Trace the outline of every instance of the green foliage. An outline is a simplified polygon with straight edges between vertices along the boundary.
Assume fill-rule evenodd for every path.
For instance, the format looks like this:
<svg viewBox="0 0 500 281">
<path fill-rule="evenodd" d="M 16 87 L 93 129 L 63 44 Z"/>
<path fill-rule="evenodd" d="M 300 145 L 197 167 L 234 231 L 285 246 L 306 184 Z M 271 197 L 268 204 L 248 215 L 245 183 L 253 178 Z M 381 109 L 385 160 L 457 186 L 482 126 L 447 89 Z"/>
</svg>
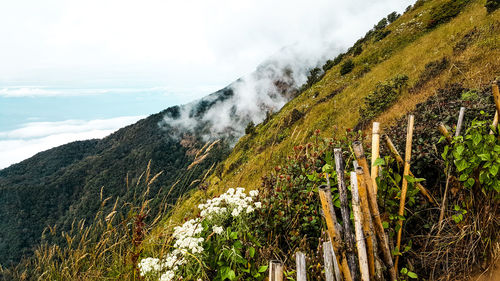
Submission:
<svg viewBox="0 0 500 281">
<path fill-rule="evenodd" d="M 340 75 L 345 75 L 351 72 L 354 67 L 354 63 L 351 59 L 347 59 L 341 66 L 340 71 Z"/>
<path fill-rule="evenodd" d="M 255 133 L 255 125 L 253 121 L 250 121 L 246 127 L 245 130 L 245 134 L 249 135 Z"/>
<path fill-rule="evenodd" d="M 415 273 L 409 270 L 405 267 L 401 269 L 400 273 L 401 273 L 399 277 L 401 281 L 405 281 L 410 280 L 407 278 L 414 279 L 418 279 L 418 275 Z"/>
<path fill-rule="evenodd" d="M 387 26 L 388 22 L 387 18 L 384 18 L 380 20 L 374 27 L 375 30 L 381 30 L 385 28 Z"/>
<path fill-rule="evenodd" d="M 379 31 L 375 31 L 373 37 L 374 42 L 375 42 L 379 41 L 383 39 L 391 33 L 391 31 L 389 30 L 383 30 Z"/>
<path fill-rule="evenodd" d="M 392 23 L 398 19 L 401 15 L 395 11 L 391 13 L 387 16 L 387 19 L 388 23 Z"/>
<path fill-rule="evenodd" d="M 352 53 L 354 57 L 355 57 L 361 54 L 363 50 L 363 49 L 361 45 L 357 45 L 357 46 L 353 48 Z"/>
<path fill-rule="evenodd" d="M 500 168 L 500 140 L 493 134 L 488 133 L 492 130 L 498 131 L 498 128 L 491 128 L 488 121 L 480 121 L 474 120 L 463 136 L 459 136 L 454 138 L 451 146 L 445 146 L 442 156 L 445 159 L 452 157 L 454 165 L 459 176 L 459 180 L 463 183 L 464 187 L 469 188 L 476 186 L 480 187 L 484 194 L 493 191 L 500 192 L 500 177 L 498 176 Z"/>
<path fill-rule="evenodd" d="M 361 118 L 364 122 L 371 120 L 377 116 L 389 107 L 394 104 L 399 96 L 407 85 L 408 76 L 400 74 L 386 81 L 381 83 L 377 83 L 374 91 L 365 97 L 364 102 L 364 107 L 360 109 L 360 114 Z"/>
<path fill-rule="evenodd" d="M 345 54 L 344 53 L 340 53 L 332 60 L 327 60 L 327 61 L 323 66 L 322 68 L 324 72 L 325 72 L 330 69 L 334 66 L 338 65 L 341 61 L 343 58 Z"/>
<path fill-rule="evenodd" d="M 426 27 L 429 29 L 433 28 L 440 24 L 445 23 L 449 21 L 453 18 L 459 14 L 469 1 L 470 0 L 450 0 L 445 2 L 438 6 L 433 8 L 430 13 L 430 18 L 428 22 Z"/>
<path fill-rule="evenodd" d="M 500 7 L 500 0 L 486 0 L 485 6 L 487 10 L 488 13 L 491 13 Z"/>
</svg>

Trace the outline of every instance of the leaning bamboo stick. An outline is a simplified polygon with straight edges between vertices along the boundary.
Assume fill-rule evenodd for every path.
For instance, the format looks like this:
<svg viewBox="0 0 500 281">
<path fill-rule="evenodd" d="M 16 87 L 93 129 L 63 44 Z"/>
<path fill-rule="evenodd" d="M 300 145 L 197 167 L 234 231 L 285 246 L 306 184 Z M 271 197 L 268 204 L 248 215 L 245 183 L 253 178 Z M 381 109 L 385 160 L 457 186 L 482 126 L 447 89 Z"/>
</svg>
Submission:
<svg viewBox="0 0 500 281">
<path fill-rule="evenodd" d="M 492 92 L 497 112 L 500 112 L 500 92 L 499 90 L 498 81 L 494 81 L 492 84 Z"/>
<path fill-rule="evenodd" d="M 365 242 L 363 234 L 362 225 L 361 211 L 358 190 L 358 185 L 356 172 L 351 172 L 351 182 L 352 200 L 352 204 L 354 220 L 356 240 L 356 244 L 358 253 L 358 258 L 361 277 L 361 281 L 370 281 L 370 275 L 368 263 L 368 259 L 367 255 Z"/>
<path fill-rule="evenodd" d="M 452 142 L 452 138 L 449 132 L 443 123 L 439 123 L 438 125 L 438 129 L 441 133 L 446 139 L 450 144 Z"/>
<path fill-rule="evenodd" d="M 498 131 L 497 125 L 498 127 L 499 117 L 499 113 L 500 112 L 496 111 L 494 117 L 493 122 L 492 120 L 492 125 L 491 125 L 494 129 L 495 127 L 495 131 L 492 129 L 489 134 L 494 134 L 497 129 Z"/>
<path fill-rule="evenodd" d="M 325 279 L 327 281 L 342 281 L 341 279 L 341 275 L 340 270 L 336 261 L 337 261 L 332 245 L 331 241 L 327 241 L 329 242 L 323 242 L 323 255 L 324 259 Z"/>
<path fill-rule="evenodd" d="M 375 246 L 376 242 L 375 240 L 372 219 L 370 213 L 368 200 L 367 196 L 366 185 L 364 184 L 364 180 L 361 167 L 357 166 L 357 163 L 355 163 L 357 178 L 359 197 L 360 201 L 361 213 L 362 228 L 364 236 L 366 239 L 366 246 L 368 259 L 369 273 L 370 280 L 375 280 L 375 275 L 376 270 L 375 265 L 375 253 L 376 255 Z"/>
<path fill-rule="evenodd" d="M 403 175 L 402 187 L 400 199 L 399 217 L 404 215 L 404 211 L 408 182 L 406 178 L 409 174 L 410 167 L 411 153 L 412 141 L 413 135 L 414 119 L 414 115 L 409 115 L 407 133 L 406 142 L 405 159 L 405 163 Z M 399 229 L 397 235 L 396 247 L 400 252 L 400 247 L 403 224 L 402 218 L 398 220 Z M 399 254 L 395 259 L 395 268 L 398 269 Z"/>
<path fill-rule="evenodd" d="M 375 162 L 379 157 L 380 153 L 379 152 L 380 137 L 379 133 L 380 129 L 380 124 L 379 122 L 375 122 L 373 123 L 372 134 L 372 148 L 371 169 L 371 176 L 375 194 L 377 194 L 378 188 L 378 186 L 376 180 L 378 173 L 379 167 L 375 166 Z"/>
<path fill-rule="evenodd" d="M 327 226 L 327 231 L 329 236 L 332 243 L 333 249 L 337 256 L 337 261 L 340 266 L 341 270 L 343 276 L 345 281 L 352 281 L 350 270 L 348 266 L 346 257 L 345 252 L 341 250 L 341 238 L 338 230 L 336 226 L 336 219 L 334 211 L 332 198 L 330 190 L 327 185 L 321 185 L 319 188 L 319 194 L 321 203 Z"/>
<path fill-rule="evenodd" d="M 465 107 L 461 107 L 460 110 L 458 119 L 456 127 L 455 136 L 456 137 L 460 135 L 461 130 L 464 117 L 465 111 Z"/>
<path fill-rule="evenodd" d="M 389 137 L 390 136 L 384 135 L 383 134 L 383 138 L 392 155 L 399 164 L 404 166 L 404 161 Z M 423 185 L 419 183 L 416 183 L 416 186 L 424 196 L 428 198 L 429 202 L 436 204 L 437 204 L 435 200 Z M 410 170 L 409 174 L 413 177 L 415 176 L 413 174 Z"/>
<path fill-rule="evenodd" d="M 296 255 L 296 263 L 297 281 L 307 281 L 306 268 L 306 263 L 305 254 L 301 252 L 297 252 Z"/>
<path fill-rule="evenodd" d="M 390 278 L 393 281 L 397 280 L 397 276 L 392 259 L 392 257 L 387 240 L 380 216 L 376 195 L 374 192 L 370 175 L 362 144 L 358 141 L 353 142 L 353 149 L 357 160 L 359 164 L 363 171 L 364 184 L 367 186 L 367 192 L 369 205 L 371 213 L 373 219 L 373 223 L 375 230 L 376 236 L 378 243 L 383 255 L 383 259 L 386 266 L 389 272 Z"/>
<path fill-rule="evenodd" d="M 283 281 L 283 264 L 279 261 L 275 260 L 271 260 L 270 262 L 269 269 L 269 278 L 268 276 L 269 281 Z"/>
<path fill-rule="evenodd" d="M 350 219 L 349 203 L 347 197 L 347 189 L 345 184 L 344 175 L 344 164 L 342 156 L 342 150 L 339 148 L 335 148 L 334 153 L 338 184 L 339 196 L 341 208 L 341 213 L 342 217 L 344 238 L 349 267 L 351 270 L 351 276 L 353 280 L 358 280 L 358 267 L 356 261 L 356 255 L 354 247 L 354 240 L 355 242 L 354 234 Z"/>
</svg>

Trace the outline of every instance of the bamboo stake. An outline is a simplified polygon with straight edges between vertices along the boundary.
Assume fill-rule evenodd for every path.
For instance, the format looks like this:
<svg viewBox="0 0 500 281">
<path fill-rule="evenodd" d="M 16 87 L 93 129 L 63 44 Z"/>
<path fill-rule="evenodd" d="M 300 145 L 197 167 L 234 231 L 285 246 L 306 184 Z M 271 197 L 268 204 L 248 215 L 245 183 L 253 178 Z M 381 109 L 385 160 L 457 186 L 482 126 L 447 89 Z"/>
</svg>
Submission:
<svg viewBox="0 0 500 281">
<path fill-rule="evenodd" d="M 340 270 L 336 261 L 336 257 L 334 252 L 333 249 L 331 241 L 327 241 L 329 242 L 323 242 L 323 253 L 324 261 L 325 275 L 326 281 L 342 281 L 341 278 Z"/>
<path fill-rule="evenodd" d="M 492 124 L 491 126 L 497 130 L 498 130 L 497 125 L 498 127 L 499 117 L 499 113 L 500 112 L 496 111 L 494 117 L 493 122 L 492 120 Z M 489 134 L 493 134 L 496 132 L 492 129 Z"/>
<path fill-rule="evenodd" d="M 358 191 L 358 185 L 356 172 L 351 172 L 351 182 L 352 200 L 352 204 L 354 220 L 357 250 L 359 259 L 358 258 L 361 277 L 361 281 L 370 281 L 370 276 L 365 241 L 363 236 L 362 223 L 360 203 Z"/>
<path fill-rule="evenodd" d="M 379 157 L 379 151 L 380 137 L 379 133 L 380 129 L 380 124 L 379 122 L 375 122 L 373 123 L 372 134 L 372 149 L 371 168 L 371 172 L 372 184 L 374 188 L 374 193 L 377 194 L 378 188 L 376 180 L 378 173 L 379 167 L 375 166 L 375 162 Z"/>
<path fill-rule="evenodd" d="M 449 132 L 443 123 L 440 122 L 438 125 L 438 129 L 441 133 L 444 137 L 445 135 L 446 140 L 447 140 L 449 144 L 450 142 L 451 144 L 452 140 L 451 136 Z"/>
<path fill-rule="evenodd" d="M 384 135 L 383 134 L 383 138 L 392 155 L 399 164 L 404 166 L 404 161 L 389 137 L 390 136 Z M 429 202 L 433 203 L 437 205 L 436 201 L 430 194 L 424 186 L 419 183 L 416 183 L 416 186 L 424 196 L 426 196 L 429 201 Z M 415 177 L 411 171 L 408 173 L 413 177 Z"/>
<path fill-rule="evenodd" d="M 458 119 L 456 127 L 455 137 L 458 137 L 460 134 L 463 121 L 465 112 L 465 107 L 461 107 L 460 110 Z"/>
<path fill-rule="evenodd" d="M 269 281 L 283 281 L 283 264 L 279 261 L 275 260 L 271 260 L 270 262 L 269 269 Z"/>
<path fill-rule="evenodd" d="M 494 100 L 496 107 L 496 111 L 499 112 L 500 112 L 500 92 L 499 90 L 498 81 L 493 81 L 492 86 L 492 92 Z"/>
<path fill-rule="evenodd" d="M 340 257 L 337 256 L 337 261 L 340 266 L 345 281 L 352 281 L 352 280 L 346 257 L 345 252 L 341 250 L 341 245 L 342 241 L 338 230 L 336 226 L 336 217 L 334 212 L 333 203 L 331 192 L 327 185 L 321 185 L 319 188 L 319 194 L 323 211 L 325 218 L 327 226 L 327 230 L 333 247 L 334 252 L 340 255 Z"/>
<path fill-rule="evenodd" d="M 400 201 L 399 216 L 404 216 L 404 211 L 408 182 L 406 178 L 409 174 L 410 166 L 411 154 L 411 150 L 413 134 L 414 120 L 414 116 L 409 114 L 407 133 L 406 142 L 405 159 L 405 163 L 403 175 L 402 187 Z M 400 251 L 400 247 L 402 231 L 403 225 L 402 227 L 403 222 L 401 218 L 398 222 L 399 228 L 397 236 L 396 248 Z M 398 269 L 399 254 L 395 259 L 395 268 Z"/>
<path fill-rule="evenodd" d="M 307 281 L 306 268 L 306 261 L 304 253 L 300 252 L 297 252 L 296 255 L 296 263 L 297 277 L 297 281 Z"/>
<path fill-rule="evenodd" d="M 353 143 L 353 149 L 357 160 L 363 171 L 364 184 L 367 186 L 367 192 L 369 205 L 371 213 L 373 219 L 373 223 L 374 227 L 379 246 L 382 252 L 385 265 L 386 265 L 390 275 L 390 279 L 393 281 L 397 280 L 397 276 L 392 259 L 392 257 L 387 240 L 380 216 L 376 195 L 374 192 L 370 175 L 367 163 L 362 145 L 358 140 Z"/>
<path fill-rule="evenodd" d="M 351 276 L 353 280 L 358 280 L 358 267 L 356 261 L 356 256 L 354 248 L 354 242 L 355 240 L 353 230 L 350 219 L 349 203 L 347 197 L 347 189 L 345 184 L 344 175 L 344 164 L 342 156 L 342 150 L 339 148 L 335 148 L 334 153 L 338 184 L 339 196 L 341 208 L 341 215 L 342 215 L 344 239 L 346 247 L 346 252 L 348 259 L 348 264 L 351 271 Z"/>
<path fill-rule="evenodd" d="M 368 200 L 367 195 L 366 187 L 362 173 L 363 172 L 361 167 L 357 166 L 357 163 L 355 164 L 356 169 L 358 188 L 359 197 L 360 201 L 361 213 L 362 228 L 364 236 L 366 239 L 366 245 L 368 260 L 369 272 L 369 276 L 370 280 L 375 280 L 375 243 L 375 239 L 373 236 L 374 231 L 371 217 L 370 213 Z"/>
</svg>

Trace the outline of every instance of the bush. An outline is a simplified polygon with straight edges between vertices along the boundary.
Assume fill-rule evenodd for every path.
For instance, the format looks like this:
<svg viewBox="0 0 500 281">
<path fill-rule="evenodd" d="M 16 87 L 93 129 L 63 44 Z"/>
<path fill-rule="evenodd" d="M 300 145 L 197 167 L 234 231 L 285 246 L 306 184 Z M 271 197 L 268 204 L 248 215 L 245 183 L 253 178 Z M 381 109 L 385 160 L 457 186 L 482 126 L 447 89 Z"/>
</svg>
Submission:
<svg viewBox="0 0 500 281">
<path fill-rule="evenodd" d="M 361 54 L 363 50 L 362 46 L 361 45 L 357 45 L 357 46 L 353 48 L 353 56 L 355 57 Z"/>
<path fill-rule="evenodd" d="M 500 0 L 487 0 L 485 4 L 485 6 L 487 10 L 488 13 L 490 13 L 494 11 L 500 7 Z"/>
<path fill-rule="evenodd" d="M 351 72 L 354 67 L 354 62 L 350 59 L 346 60 L 341 66 L 340 71 L 340 73 L 342 76 Z"/>
<path fill-rule="evenodd" d="M 387 26 L 388 22 L 389 21 L 385 18 L 384 18 L 380 20 L 374 27 L 375 30 L 379 30 L 383 29 Z"/>
<path fill-rule="evenodd" d="M 433 28 L 440 24 L 445 23 L 451 20 L 452 18 L 456 17 L 465 6 L 468 2 L 468 0 L 450 0 L 432 9 L 430 15 L 430 19 L 428 22 L 426 27 L 429 29 Z"/>
<path fill-rule="evenodd" d="M 245 134 L 250 135 L 248 134 L 253 134 L 255 131 L 255 125 L 253 121 L 250 121 L 245 129 Z"/>
<path fill-rule="evenodd" d="M 365 106 L 360 109 L 360 113 L 361 119 L 365 122 L 371 120 L 388 108 L 395 102 L 407 84 L 408 76 L 403 74 L 404 75 L 398 75 L 384 82 L 377 84 L 374 91 L 364 98 L 364 102 Z"/>
<path fill-rule="evenodd" d="M 399 14 L 395 11 L 391 13 L 387 16 L 387 21 L 390 23 L 392 23 L 400 17 L 401 15 Z"/>
<path fill-rule="evenodd" d="M 377 31 L 375 32 L 373 38 L 374 36 L 374 42 L 375 42 L 379 41 L 383 39 L 392 32 L 389 30 L 384 30 L 382 31 Z"/>
</svg>

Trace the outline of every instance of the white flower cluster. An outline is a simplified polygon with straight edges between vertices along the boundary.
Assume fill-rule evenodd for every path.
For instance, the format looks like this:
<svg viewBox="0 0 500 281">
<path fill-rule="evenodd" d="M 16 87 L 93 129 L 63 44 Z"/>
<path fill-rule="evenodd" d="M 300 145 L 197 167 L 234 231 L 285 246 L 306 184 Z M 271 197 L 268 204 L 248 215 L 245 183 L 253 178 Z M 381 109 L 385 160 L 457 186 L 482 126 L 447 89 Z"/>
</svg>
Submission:
<svg viewBox="0 0 500 281">
<path fill-rule="evenodd" d="M 241 213 L 251 213 L 257 208 L 261 207 L 261 202 L 253 202 L 258 195 L 258 190 L 251 190 L 248 197 L 245 193 L 245 189 L 240 187 L 235 189 L 233 188 L 228 189 L 227 192 L 218 197 L 209 200 L 204 204 L 197 205 L 201 211 L 200 216 L 204 218 L 210 219 L 217 215 L 223 214 L 229 210 L 232 210 L 230 214 L 234 217 L 238 217 Z"/>
<path fill-rule="evenodd" d="M 180 267 L 188 262 L 184 257 L 187 252 L 194 255 L 202 253 L 204 249 L 203 244 L 205 238 L 200 237 L 203 231 L 202 220 L 210 219 L 217 215 L 225 214 L 230 212 L 233 217 L 237 217 L 244 212 L 248 214 L 261 207 L 261 202 L 253 202 L 258 195 L 258 190 L 251 190 L 248 197 L 244 192 L 244 188 L 230 188 L 227 192 L 216 198 L 209 200 L 204 204 L 197 206 L 201 209 L 200 217 L 186 221 L 182 226 L 178 226 L 174 228 L 173 238 L 175 239 L 174 250 L 162 259 L 148 257 L 141 260 L 138 265 L 141 275 L 144 276 L 152 272 L 155 274 L 162 272 L 159 281 L 172 281 L 175 277 L 175 273 Z M 218 235 L 222 234 L 224 230 L 223 226 L 214 225 L 211 230 Z"/>
</svg>

